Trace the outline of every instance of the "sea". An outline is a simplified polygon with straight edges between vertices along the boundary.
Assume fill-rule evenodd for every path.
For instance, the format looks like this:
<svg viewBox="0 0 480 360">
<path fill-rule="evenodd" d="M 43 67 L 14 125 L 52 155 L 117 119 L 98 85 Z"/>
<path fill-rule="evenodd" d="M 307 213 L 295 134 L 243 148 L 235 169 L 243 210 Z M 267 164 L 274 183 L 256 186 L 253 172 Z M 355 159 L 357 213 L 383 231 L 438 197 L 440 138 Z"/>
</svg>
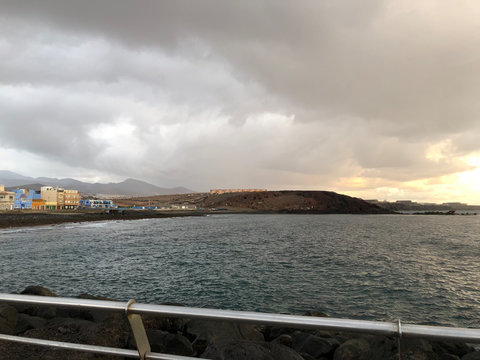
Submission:
<svg viewBox="0 0 480 360">
<path fill-rule="evenodd" d="M 480 328 L 480 216 L 396 215 L 265 215 L 219 215 L 66 224 L 0 230 L 0 292 L 19 292 L 29 285 L 41 285 L 62 296 L 76 296 L 83 293 L 123 300 L 134 298 L 137 302 L 152 303 L 176 302 L 190 306 L 278 313 L 302 314 L 309 310 L 319 311 L 333 317 L 387 321 L 401 320 L 408 323 Z"/>
</svg>

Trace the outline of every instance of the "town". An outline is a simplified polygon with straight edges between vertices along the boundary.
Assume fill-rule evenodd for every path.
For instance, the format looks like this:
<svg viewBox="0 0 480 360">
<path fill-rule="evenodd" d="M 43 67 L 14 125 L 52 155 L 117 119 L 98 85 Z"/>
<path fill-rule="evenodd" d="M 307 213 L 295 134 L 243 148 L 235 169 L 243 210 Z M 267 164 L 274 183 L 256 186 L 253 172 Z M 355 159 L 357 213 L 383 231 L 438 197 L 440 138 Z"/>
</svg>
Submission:
<svg viewBox="0 0 480 360">
<path fill-rule="evenodd" d="M 109 209 L 116 208 L 116 205 L 110 200 L 86 199 L 83 200 L 78 190 L 70 189 L 66 189 L 50 186 L 42 186 L 39 191 L 31 189 L 25 189 L 19 188 L 12 191 L 6 191 L 4 185 L 0 185 L 0 210 L 19 210 L 23 209 L 42 210 L 51 210 L 76 209 L 80 207 L 85 208 L 98 208 Z"/>
</svg>

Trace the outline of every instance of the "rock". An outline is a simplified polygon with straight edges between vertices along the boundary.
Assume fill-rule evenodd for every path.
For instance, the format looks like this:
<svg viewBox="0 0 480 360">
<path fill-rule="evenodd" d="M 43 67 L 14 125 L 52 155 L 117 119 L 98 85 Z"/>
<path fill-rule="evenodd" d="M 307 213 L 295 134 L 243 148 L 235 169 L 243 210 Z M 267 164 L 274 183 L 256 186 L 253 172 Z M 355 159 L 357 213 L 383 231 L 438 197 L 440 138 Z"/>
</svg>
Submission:
<svg viewBox="0 0 480 360">
<path fill-rule="evenodd" d="M 145 328 L 149 328 L 154 329 L 161 330 L 173 333 L 179 332 L 183 332 L 184 327 L 190 320 L 182 318 L 167 317 L 159 316 L 146 315 L 142 315 L 142 317 Z"/>
<path fill-rule="evenodd" d="M 40 286 L 28 286 L 28 287 L 24 289 L 21 293 L 21 294 L 28 295 L 47 296 L 54 297 L 58 297 L 58 295 L 57 295 L 50 290 L 44 287 Z"/>
<path fill-rule="evenodd" d="M 66 318 L 58 317 L 50 320 L 46 322 L 46 327 L 51 328 L 55 328 L 57 329 L 61 327 L 65 328 L 69 328 L 77 330 L 78 329 L 87 329 L 87 332 L 89 327 L 93 327 L 96 325 L 94 322 L 86 320 L 75 318 Z"/>
<path fill-rule="evenodd" d="M 45 326 L 31 329 L 26 331 L 22 336 L 43 339 L 66 342 L 89 344 L 94 344 L 102 346 L 121 348 L 125 348 L 125 333 L 127 329 L 126 324 L 111 322 L 107 324 L 100 324 L 79 319 L 57 318 L 46 322 Z M 117 357 L 103 356 L 89 353 L 56 349 L 44 347 L 32 346 L 21 344 L 4 342 L 0 342 L 0 360 L 38 360 L 36 359 L 49 360 L 65 359 L 72 360 L 91 360 L 98 359 L 113 360 Z"/>
<path fill-rule="evenodd" d="M 340 344 L 334 339 L 329 339 L 321 338 L 311 334 L 299 331 L 297 331 L 292 334 L 292 348 L 296 351 L 301 354 L 308 354 L 315 358 L 319 358 L 322 356 L 326 356 L 334 351 Z"/>
<path fill-rule="evenodd" d="M 0 318 L 0 334 L 13 335 L 14 331 L 14 329 L 9 326 L 7 322 L 4 318 Z"/>
<path fill-rule="evenodd" d="M 221 339 L 209 345 L 206 350 L 202 355 L 202 357 L 214 360 L 250 360 L 254 359 L 265 360 L 303 360 L 302 356 L 301 356 L 293 350 L 285 346 L 273 342 L 267 343 L 267 342 L 243 340 L 239 339 L 233 340 Z"/>
<path fill-rule="evenodd" d="M 56 308 L 51 306 L 39 306 L 28 304 L 15 304 L 13 305 L 19 313 L 24 313 L 33 316 L 38 316 L 50 319 L 56 316 Z M 55 297 L 59 297 L 49 289 L 39 286 L 29 286 L 23 290 L 20 294 L 27 295 L 44 296 Z"/>
<path fill-rule="evenodd" d="M 97 300 L 114 301 L 116 300 L 107 297 L 99 296 L 95 296 L 87 293 L 83 293 L 79 295 L 78 294 L 77 298 L 82 299 Z"/>
<path fill-rule="evenodd" d="M 192 356 L 194 352 L 192 345 L 187 338 L 179 334 L 175 334 L 169 333 L 165 331 L 148 329 L 146 331 L 152 351 L 155 352 L 170 354 L 175 355 Z M 134 341 L 133 334 L 130 333 L 128 343 L 128 347 L 133 349 L 137 348 Z"/>
<path fill-rule="evenodd" d="M 208 345 L 208 344 L 207 340 L 198 338 L 193 341 L 192 346 L 194 352 L 194 356 L 197 357 L 199 357 L 206 349 Z"/>
<path fill-rule="evenodd" d="M 439 358 L 441 360 L 461 360 L 459 359 L 461 358 L 456 355 L 445 353 L 446 354 L 441 354 Z"/>
<path fill-rule="evenodd" d="M 452 342 L 432 342 L 433 349 L 435 353 L 439 354 L 443 354 L 445 353 L 449 354 L 456 355 L 461 358 L 463 356 L 469 353 L 474 351 L 474 348 L 464 343 Z"/>
<path fill-rule="evenodd" d="M 47 319 L 52 319 L 61 315 L 57 314 L 57 308 L 55 307 L 49 306 L 47 307 L 39 307 L 37 311 L 36 312 L 36 316 L 41 317 Z"/>
<path fill-rule="evenodd" d="M 328 317 L 328 315 L 322 312 L 314 310 L 309 310 L 304 313 L 304 316 L 323 317 Z"/>
<path fill-rule="evenodd" d="M 286 334 L 282 334 L 284 335 L 281 335 L 272 341 L 273 342 L 286 346 L 291 348 L 293 343 L 293 340 L 291 336 Z"/>
<path fill-rule="evenodd" d="M 461 360 L 480 360 L 480 351 L 474 351 L 461 357 Z"/>
<path fill-rule="evenodd" d="M 221 339 L 239 339 L 259 341 L 264 341 L 263 335 L 254 325 L 239 323 L 192 319 L 185 326 L 185 333 L 193 339 L 195 340 L 199 339 L 204 340 L 209 344 Z"/>
<path fill-rule="evenodd" d="M 370 345 L 366 339 L 361 338 L 359 339 L 351 339 L 342 344 L 335 350 L 333 358 L 335 360 L 370 360 L 370 351 L 371 353 Z"/>
<path fill-rule="evenodd" d="M 422 339 L 416 339 L 402 338 L 401 343 L 401 347 L 402 359 L 409 360 L 438 360 L 439 356 L 433 351 L 433 347 L 431 343 L 426 340 Z"/>
<path fill-rule="evenodd" d="M 13 330 L 15 327 L 17 322 L 18 314 L 16 309 L 12 306 L 5 304 L 0 304 L 0 319 L 4 319 L 5 320 L 5 324 Z"/>
<path fill-rule="evenodd" d="M 104 322 L 113 318 L 118 318 L 125 315 L 117 312 L 105 311 L 101 310 L 89 309 L 67 309 L 69 308 L 62 309 L 58 308 L 57 311 L 58 316 L 67 317 L 71 317 L 83 319 L 91 321 L 100 322 Z M 81 294 L 76 297 L 80 299 L 112 301 L 116 300 L 106 297 L 100 296 L 96 296 L 86 293 Z"/>
<path fill-rule="evenodd" d="M 14 333 L 16 335 L 21 334 L 28 330 L 40 328 L 46 325 L 47 321 L 47 320 L 40 317 L 36 317 L 25 314 L 19 314 L 17 324 L 15 328 Z"/>
<path fill-rule="evenodd" d="M 298 331 L 298 328 L 289 328 L 274 326 L 266 326 L 263 330 L 263 334 L 266 341 L 272 341 L 282 335 L 290 335 L 296 331 Z"/>
</svg>

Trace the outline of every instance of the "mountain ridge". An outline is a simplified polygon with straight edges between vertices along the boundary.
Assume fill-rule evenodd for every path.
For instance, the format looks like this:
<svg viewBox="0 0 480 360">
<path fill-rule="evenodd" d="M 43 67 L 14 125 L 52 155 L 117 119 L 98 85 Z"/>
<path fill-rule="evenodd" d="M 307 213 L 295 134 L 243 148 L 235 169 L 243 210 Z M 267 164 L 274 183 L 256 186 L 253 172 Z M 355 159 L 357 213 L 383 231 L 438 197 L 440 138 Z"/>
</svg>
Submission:
<svg viewBox="0 0 480 360">
<path fill-rule="evenodd" d="M 41 185 L 59 186 L 59 187 L 75 189 L 84 194 L 98 195 L 98 194 L 114 196 L 142 196 L 163 195 L 192 193 L 195 191 L 182 187 L 166 188 L 151 184 L 145 181 L 129 178 L 117 183 L 112 182 L 108 183 L 91 183 L 85 182 L 71 178 L 62 178 L 62 179 L 46 177 L 28 177 L 6 170 L 0 170 L 0 184 L 4 184 L 6 188 L 26 187 L 31 186 L 35 189 Z"/>
</svg>

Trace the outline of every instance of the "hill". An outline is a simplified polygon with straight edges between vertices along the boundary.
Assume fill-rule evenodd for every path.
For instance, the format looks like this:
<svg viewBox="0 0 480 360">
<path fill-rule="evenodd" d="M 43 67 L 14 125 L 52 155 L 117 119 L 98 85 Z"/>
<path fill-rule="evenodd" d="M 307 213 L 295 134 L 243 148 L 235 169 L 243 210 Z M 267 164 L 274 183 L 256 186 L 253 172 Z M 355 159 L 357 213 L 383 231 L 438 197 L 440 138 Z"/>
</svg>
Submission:
<svg viewBox="0 0 480 360">
<path fill-rule="evenodd" d="M 209 195 L 205 200 L 203 204 L 205 208 L 214 208 L 247 209 L 257 211 L 268 211 L 300 213 L 389 213 L 378 206 L 370 204 L 361 199 L 351 197 L 333 192 L 321 191 L 266 191 L 268 192 L 246 193 L 230 193 L 218 195 Z"/>
<path fill-rule="evenodd" d="M 145 197 L 141 197 L 115 200 L 119 206 L 130 206 L 134 205 L 143 206 L 165 206 L 169 204 L 191 204 L 203 209 L 224 209 L 232 211 L 257 212 L 276 212 L 303 213 L 374 214 L 389 213 L 391 212 L 374 204 L 370 204 L 363 200 L 332 192 L 322 191 L 266 191 L 264 192 L 255 192 L 216 194 L 201 193 L 165 196 Z"/>
</svg>

